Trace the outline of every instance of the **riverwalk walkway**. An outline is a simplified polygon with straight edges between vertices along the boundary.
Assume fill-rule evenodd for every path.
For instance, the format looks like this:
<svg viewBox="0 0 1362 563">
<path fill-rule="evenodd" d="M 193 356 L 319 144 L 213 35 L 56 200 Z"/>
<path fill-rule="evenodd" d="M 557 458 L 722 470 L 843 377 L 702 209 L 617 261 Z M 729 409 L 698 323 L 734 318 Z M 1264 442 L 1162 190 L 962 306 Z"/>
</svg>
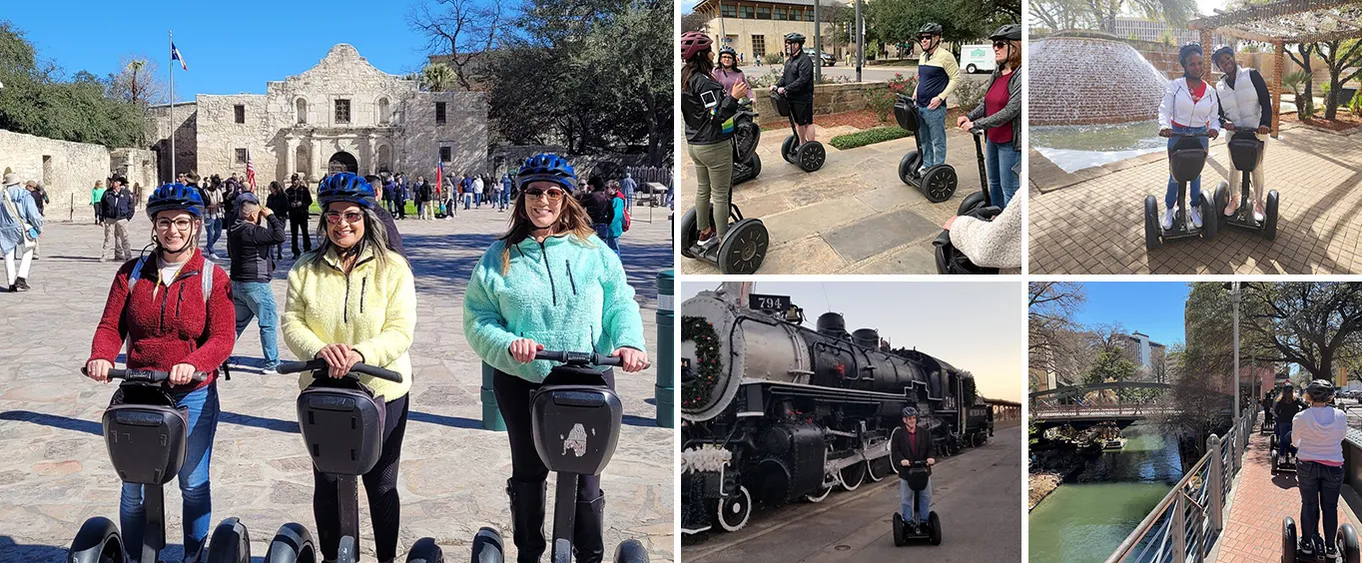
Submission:
<svg viewBox="0 0 1362 563">
<path fill-rule="evenodd" d="M 1232 489 L 1229 512 L 1223 531 L 1209 559 L 1225 563 L 1239 563 L 1272 561 L 1280 559 L 1282 546 L 1281 533 L 1283 518 L 1290 515 L 1300 527 L 1301 500 L 1294 472 L 1271 475 L 1269 435 L 1254 431 L 1244 456 L 1243 466 Z M 1344 500 L 1349 493 L 1346 485 L 1338 507 L 1340 525 L 1346 522 L 1360 528 L 1359 519 Z"/>
</svg>

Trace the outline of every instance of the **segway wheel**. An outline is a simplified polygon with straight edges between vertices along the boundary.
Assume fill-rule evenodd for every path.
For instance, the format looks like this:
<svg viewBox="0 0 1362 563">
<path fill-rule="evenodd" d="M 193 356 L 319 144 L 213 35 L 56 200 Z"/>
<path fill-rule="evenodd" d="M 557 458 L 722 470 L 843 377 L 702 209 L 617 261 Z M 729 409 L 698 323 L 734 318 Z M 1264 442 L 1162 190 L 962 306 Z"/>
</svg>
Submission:
<svg viewBox="0 0 1362 563">
<path fill-rule="evenodd" d="M 747 171 L 740 182 L 735 181 L 735 184 L 748 181 L 757 177 L 760 173 L 762 169 L 762 164 L 759 155 L 753 154 L 749 160 L 745 164 Z"/>
<path fill-rule="evenodd" d="M 810 503 L 819 503 L 826 499 L 830 493 L 832 489 L 830 486 L 822 486 L 819 490 L 805 495 L 805 500 Z"/>
<path fill-rule="evenodd" d="M 855 491 L 865 480 L 867 469 L 867 462 L 861 462 L 843 468 L 839 473 L 842 489 L 846 491 Z"/>
<path fill-rule="evenodd" d="M 1297 541 L 1297 531 L 1295 522 L 1289 515 L 1283 519 L 1282 540 L 1282 563 L 1296 563 Z"/>
<path fill-rule="evenodd" d="M 681 254 L 685 257 L 693 259 L 700 259 L 693 254 L 690 249 L 698 240 L 699 231 L 698 227 L 696 210 L 692 208 L 685 213 L 680 225 L 680 242 Z"/>
<path fill-rule="evenodd" d="M 954 195 L 958 181 L 954 168 L 947 165 L 931 167 L 924 173 L 920 189 L 931 203 L 938 203 L 948 200 Z"/>
<path fill-rule="evenodd" d="M 1265 221 L 1263 231 L 1264 235 L 1269 240 L 1275 240 L 1277 229 L 1279 201 L 1279 193 L 1275 190 L 1269 190 L 1265 205 Z"/>
<path fill-rule="evenodd" d="M 739 486 L 736 493 L 720 499 L 717 505 L 716 516 L 720 527 L 727 532 L 735 532 L 743 528 L 750 518 L 752 507 L 750 494 L 744 486 Z"/>
<path fill-rule="evenodd" d="M 1200 204 L 1203 224 L 1201 233 L 1204 240 L 1213 240 L 1218 233 L 1220 221 L 1220 213 L 1215 208 L 1214 202 L 1203 193 Z"/>
<path fill-rule="evenodd" d="M 496 529 L 488 527 L 482 527 L 477 533 L 473 541 L 471 561 L 475 563 L 504 563 L 504 545 L 502 537 Z"/>
<path fill-rule="evenodd" d="M 718 264 L 721 274 L 734 274 L 743 275 L 755 273 L 761 266 L 769 245 L 769 234 L 761 220 L 753 218 L 741 220 L 730 227 L 721 243 L 718 260 Z"/>
<path fill-rule="evenodd" d="M 798 165 L 804 172 L 813 172 L 819 170 L 824 164 L 826 157 L 825 149 L 821 143 L 817 141 L 811 141 L 800 146 L 797 151 Z"/>
<path fill-rule="evenodd" d="M 783 142 L 781 148 L 781 154 L 786 161 L 793 164 L 797 162 L 795 160 L 796 154 L 796 149 L 798 145 L 798 139 L 796 135 L 789 135 Z"/>
<path fill-rule="evenodd" d="M 910 151 L 901 159 L 898 170 L 899 177 L 903 183 L 916 186 L 917 177 L 916 170 L 920 163 L 920 155 L 918 151 Z"/>
<path fill-rule="evenodd" d="M 893 516 L 893 529 L 894 543 L 897 548 L 905 545 L 905 526 L 901 515 L 896 512 Z"/>
<path fill-rule="evenodd" d="M 942 540 L 942 532 L 940 519 L 936 513 L 933 511 L 929 513 L 928 524 L 930 535 L 930 541 L 932 545 L 940 545 Z"/>
<path fill-rule="evenodd" d="M 249 535 L 246 526 L 234 517 L 228 517 L 221 522 L 215 530 L 210 539 L 207 560 L 212 563 L 251 563 Z"/>
<path fill-rule="evenodd" d="M 1159 224 L 1158 213 L 1156 198 L 1150 195 L 1145 198 L 1144 205 L 1145 237 L 1146 249 L 1151 250 L 1158 248 L 1161 244 L 1161 225 Z"/>
<path fill-rule="evenodd" d="M 966 196 L 958 207 L 956 215 L 966 215 L 977 208 L 983 207 L 986 203 L 987 198 L 983 192 L 975 192 Z"/>
<path fill-rule="evenodd" d="M 432 537 L 423 537 L 416 542 L 409 551 L 406 560 L 407 563 L 443 563 L 443 555 L 442 550 Z"/>
<path fill-rule="evenodd" d="M 311 535 L 306 527 L 298 523 L 286 523 L 278 530 L 265 554 L 264 561 L 269 562 L 300 561 L 317 561 L 321 559 Z"/>
<path fill-rule="evenodd" d="M 1228 183 L 1222 180 L 1218 185 L 1214 193 L 1213 200 L 1215 209 L 1218 214 L 1222 214 L 1229 201 L 1229 188 Z M 1203 191 L 1203 198 L 1206 196 Z"/>
<path fill-rule="evenodd" d="M 646 550 L 638 540 L 634 539 L 630 539 L 621 543 L 617 548 L 614 563 L 648 563 L 649 558 Z"/>
<path fill-rule="evenodd" d="M 1357 532 L 1350 524 L 1345 523 L 1340 525 L 1336 535 L 1336 543 L 1337 549 L 1342 557 L 1344 563 L 1359 563 L 1362 559 L 1362 546 L 1359 545 L 1359 540 Z"/>
</svg>

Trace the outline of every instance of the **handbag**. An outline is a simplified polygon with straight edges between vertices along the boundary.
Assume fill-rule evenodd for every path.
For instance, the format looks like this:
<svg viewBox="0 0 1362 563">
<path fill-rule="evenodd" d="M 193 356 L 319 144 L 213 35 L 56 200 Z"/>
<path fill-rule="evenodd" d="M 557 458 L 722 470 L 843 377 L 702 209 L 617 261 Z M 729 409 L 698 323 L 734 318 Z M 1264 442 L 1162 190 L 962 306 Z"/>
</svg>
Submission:
<svg viewBox="0 0 1362 563">
<path fill-rule="evenodd" d="M 0 195 L 1 193 L 8 212 L 14 216 L 21 226 L 26 238 L 26 246 L 37 241 L 40 231 L 36 228 L 25 223 L 18 211 L 17 206 L 9 195 L 8 189 L 0 188 Z"/>
</svg>

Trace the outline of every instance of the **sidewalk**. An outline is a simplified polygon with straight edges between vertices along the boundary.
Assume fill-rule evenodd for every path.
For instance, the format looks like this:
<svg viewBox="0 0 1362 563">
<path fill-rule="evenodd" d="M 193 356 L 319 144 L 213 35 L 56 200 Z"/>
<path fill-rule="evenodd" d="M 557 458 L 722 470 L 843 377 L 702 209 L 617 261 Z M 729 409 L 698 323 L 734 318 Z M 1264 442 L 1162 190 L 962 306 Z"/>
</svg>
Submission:
<svg viewBox="0 0 1362 563">
<path fill-rule="evenodd" d="M 1282 541 L 1281 533 L 1283 517 L 1290 516 L 1296 521 L 1299 535 L 1301 500 L 1294 473 L 1282 473 L 1273 477 L 1270 467 L 1269 436 L 1255 431 L 1250 440 L 1249 447 L 1244 456 L 1244 464 L 1234 488 L 1231 510 L 1217 546 L 1215 561 L 1230 563 L 1274 561 L 1281 557 Z M 1350 523 L 1357 528 L 1360 522 L 1341 497 L 1339 505 L 1339 524 Z"/>
</svg>

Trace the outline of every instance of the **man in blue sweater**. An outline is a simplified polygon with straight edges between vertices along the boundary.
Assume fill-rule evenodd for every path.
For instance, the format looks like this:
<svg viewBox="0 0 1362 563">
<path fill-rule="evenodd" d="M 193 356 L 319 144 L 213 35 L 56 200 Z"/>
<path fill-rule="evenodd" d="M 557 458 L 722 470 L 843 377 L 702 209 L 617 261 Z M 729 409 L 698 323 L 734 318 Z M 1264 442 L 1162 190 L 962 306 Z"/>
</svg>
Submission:
<svg viewBox="0 0 1362 563">
<path fill-rule="evenodd" d="M 919 78 L 915 97 L 922 124 L 919 131 L 922 148 L 922 163 L 918 174 L 924 173 L 927 168 L 945 163 L 946 151 L 945 121 L 947 110 L 947 98 L 954 90 L 958 82 L 959 67 L 950 51 L 941 48 L 942 25 L 935 23 L 927 23 L 921 27 L 919 34 L 920 46 L 923 52 L 919 59 Z"/>
</svg>

